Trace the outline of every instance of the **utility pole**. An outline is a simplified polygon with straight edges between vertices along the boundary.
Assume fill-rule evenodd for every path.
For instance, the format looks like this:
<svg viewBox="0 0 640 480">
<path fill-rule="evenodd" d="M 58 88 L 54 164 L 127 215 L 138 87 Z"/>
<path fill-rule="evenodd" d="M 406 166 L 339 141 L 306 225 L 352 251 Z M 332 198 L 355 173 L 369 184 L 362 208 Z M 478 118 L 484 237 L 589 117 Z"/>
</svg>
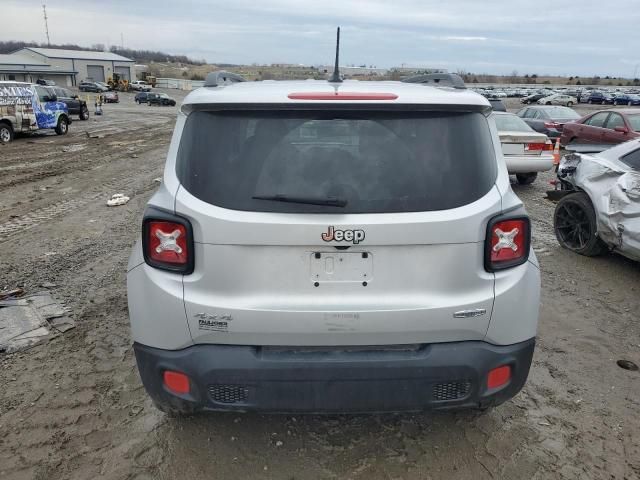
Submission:
<svg viewBox="0 0 640 480">
<path fill-rule="evenodd" d="M 47 44 L 50 48 L 50 41 L 48 25 L 48 19 L 46 10 L 46 6 L 44 3 L 42 6 L 43 8 L 44 18 L 46 35 L 47 39 Z"/>
<path fill-rule="evenodd" d="M 121 49 L 124 50 L 124 45 L 123 34 L 121 31 Z"/>
</svg>

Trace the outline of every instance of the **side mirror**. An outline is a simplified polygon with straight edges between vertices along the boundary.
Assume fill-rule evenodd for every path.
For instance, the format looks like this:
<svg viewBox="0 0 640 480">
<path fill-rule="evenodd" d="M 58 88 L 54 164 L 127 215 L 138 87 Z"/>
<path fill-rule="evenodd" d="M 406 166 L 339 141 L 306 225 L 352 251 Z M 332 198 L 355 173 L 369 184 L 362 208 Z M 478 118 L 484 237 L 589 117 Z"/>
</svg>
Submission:
<svg viewBox="0 0 640 480">
<path fill-rule="evenodd" d="M 614 131 L 625 134 L 627 134 L 629 133 L 629 129 L 626 127 L 622 126 L 618 126 L 614 128 Z"/>
</svg>

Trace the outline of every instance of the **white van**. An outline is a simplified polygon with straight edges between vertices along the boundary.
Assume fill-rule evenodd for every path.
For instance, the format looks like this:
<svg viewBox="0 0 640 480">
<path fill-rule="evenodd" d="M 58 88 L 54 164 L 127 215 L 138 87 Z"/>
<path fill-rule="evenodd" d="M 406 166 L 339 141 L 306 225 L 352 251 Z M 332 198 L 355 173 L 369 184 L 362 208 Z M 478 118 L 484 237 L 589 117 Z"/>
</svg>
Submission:
<svg viewBox="0 0 640 480">
<path fill-rule="evenodd" d="M 22 82 L 0 81 L 0 143 L 7 143 L 12 141 L 16 133 L 26 133 L 44 129 L 54 129 L 59 136 L 67 133 L 68 126 L 71 122 L 66 104 L 57 100 L 56 96 L 43 86 Z"/>
</svg>

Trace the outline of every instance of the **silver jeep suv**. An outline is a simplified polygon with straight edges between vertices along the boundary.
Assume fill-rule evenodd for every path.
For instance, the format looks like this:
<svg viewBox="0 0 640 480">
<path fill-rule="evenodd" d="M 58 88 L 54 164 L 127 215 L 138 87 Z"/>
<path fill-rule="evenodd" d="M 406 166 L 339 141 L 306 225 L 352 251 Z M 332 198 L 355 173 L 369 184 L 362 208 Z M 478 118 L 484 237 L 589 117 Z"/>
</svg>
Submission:
<svg viewBox="0 0 640 480">
<path fill-rule="evenodd" d="M 149 202 L 143 218 L 142 237 L 133 250 L 128 269 L 128 298 L 135 353 L 144 386 L 160 410 L 185 413 L 201 410 L 344 412 L 420 410 L 430 408 L 486 408 L 503 402 L 517 393 L 526 381 L 534 349 L 540 290 L 539 266 L 530 248 L 531 224 L 510 183 L 488 100 L 463 88 L 453 76 L 419 77 L 408 82 L 244 81 L 232 74 L 219 72 L 209 75 L 205 86 L 189 94 L 180 110 L 167 158 L 163 184 Z"/>
</svg>

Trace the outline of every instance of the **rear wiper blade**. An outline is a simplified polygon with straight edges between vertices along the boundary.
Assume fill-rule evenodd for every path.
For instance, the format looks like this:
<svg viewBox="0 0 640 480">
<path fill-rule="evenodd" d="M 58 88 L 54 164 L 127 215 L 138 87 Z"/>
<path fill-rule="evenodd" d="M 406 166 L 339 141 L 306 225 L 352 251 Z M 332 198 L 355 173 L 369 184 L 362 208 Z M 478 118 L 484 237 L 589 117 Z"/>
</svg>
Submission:
<svg viewBox="0 0 640 480">
<path fill-rule="evenodd" d="M 344 199 L 330 197 L 326 198 L 308 197 L 300 197 L 278 194 L 274 195 L 257 195 L 252 197 L 253 199 L 292 203 L 327 206 L 344 207 L 349 203 Z"/>
</svg>

